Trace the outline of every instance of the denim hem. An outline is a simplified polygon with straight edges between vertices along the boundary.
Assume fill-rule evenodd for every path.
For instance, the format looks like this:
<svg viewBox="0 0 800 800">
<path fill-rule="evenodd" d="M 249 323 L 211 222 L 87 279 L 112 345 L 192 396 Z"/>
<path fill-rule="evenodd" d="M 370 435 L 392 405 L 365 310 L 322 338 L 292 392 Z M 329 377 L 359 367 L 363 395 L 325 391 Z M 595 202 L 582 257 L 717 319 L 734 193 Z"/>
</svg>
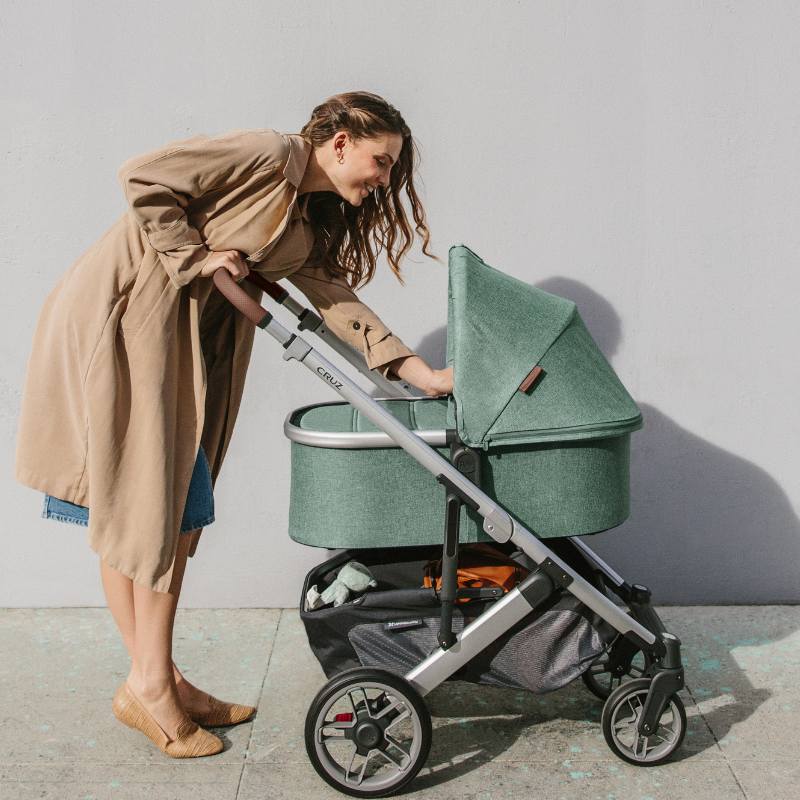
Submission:
<svg viewBox="0 0 800 800">
<path fill-rule="evenodd" d="M 213 492 L 213 484 L 208 460 L 202 445 L 198 451 L 189 485 L 179 530 L 181 534 L 207 526 L 215 521 Z M 57 498 L 45 493 L 41 517 L 79 525 L 85 527 L 89 526 L 90 508 Z M 193 521 L 186 522 L 187 517 Z"/>
<path fill-rule="evenodd" d="M 88 527 L 88 521 L 51 512 L 41 514 L 42 518 L 71 523 L 82 526 Z"/>
<path fill-rule="evenodd" d="M 190 526 L 186 526 L 182 525 L 180 529 L 180 533 L 185 533 L 193 531 L 197 529 L 202 528 L 214 522 L 216 517 L 213 515 L 205 520 L 202 520 L 196 523 L 192 523 Z"/>
<path fill-rule="evenodd" d="M 88 527 L 88 519 L 67 515 L 53 511 L 49 509 L 49 497 L 46 493 L 43 500 L 43 505 L 41 514 L 41 518 L 70 523 L 79 525 L 84 527 Z"/>
</svg>

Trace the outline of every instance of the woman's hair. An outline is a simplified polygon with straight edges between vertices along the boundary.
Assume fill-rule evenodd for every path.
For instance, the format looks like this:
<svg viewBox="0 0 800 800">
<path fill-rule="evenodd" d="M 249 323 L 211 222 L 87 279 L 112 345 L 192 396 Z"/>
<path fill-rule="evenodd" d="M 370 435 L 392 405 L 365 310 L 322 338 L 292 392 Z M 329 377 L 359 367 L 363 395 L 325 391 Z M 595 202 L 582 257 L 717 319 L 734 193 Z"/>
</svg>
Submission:
<svg viewBox="0 0 800 800">
<path fill-rule="evenodd" d="M 310 120 L 302 127 L 301 136 L 316 148 L 328 141 L 339 131 L 346 131 L 353 140 L 373 138 L 385 134 L 400 134 L 403 140 L 399 157 L 390 172 L 389 187 L 379 186 L 356 208 L 334 192 L 314 192 L 309 199 L 308 212 L 315 231 L 315 242 L 312 254 L 316 265 L 323 266 L 331 273 L 344 276 L 352 289 L 371 281 L 374 274 L 377 256 L 385 248 L 390 267 L 402 285 L 400 261 L 411 246 L 414 237 L 401 201 L 400 191 L 404 188 L 410 201 L 415 230 L 422 238 L 422 253 L 436 260 L 440 260 L 427 250 L 431 234 L 426 226 L 424 210 L 414 188 L 413 173 L 419 153 L 408 127 L 399 112 L 380 96 L 365 91 L 354 91 L 334 95 L 313 109 Z"/>
</svg>

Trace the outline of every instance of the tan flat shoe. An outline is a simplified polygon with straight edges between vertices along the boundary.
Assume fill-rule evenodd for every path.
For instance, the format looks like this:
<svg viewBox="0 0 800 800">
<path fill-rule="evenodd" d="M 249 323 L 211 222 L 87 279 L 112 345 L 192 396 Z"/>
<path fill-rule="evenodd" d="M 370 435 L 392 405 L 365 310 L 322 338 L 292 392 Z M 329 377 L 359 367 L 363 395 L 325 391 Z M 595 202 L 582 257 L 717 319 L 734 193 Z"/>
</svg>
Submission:
<svg viewBox="0 0 800 800">
<path fill-rule="evenodd" d="M 247 721 L 254 715 L 257 709 L 254 707 L 225 702 L 207 694 L 209 708 L 207 711 L 190 714 L 192 720 L 204 726 L 211 727 L 218 727 L 234 725 Z"/>
<path fill-rule="evenodd" d="M 115 693 L 112 706 L 115 716 L 126 725 L 142 732 L 149 738 L 165 753 L 174 758 L 188 758 L 212 755 L 221 752 L 224 746 L 222 740 L 213 734 L 198 726 L 196 722 L 188 718 L 179 726 L 174 739 L 170 739 L 152 716 L 124 682 Z"/>
</svg>

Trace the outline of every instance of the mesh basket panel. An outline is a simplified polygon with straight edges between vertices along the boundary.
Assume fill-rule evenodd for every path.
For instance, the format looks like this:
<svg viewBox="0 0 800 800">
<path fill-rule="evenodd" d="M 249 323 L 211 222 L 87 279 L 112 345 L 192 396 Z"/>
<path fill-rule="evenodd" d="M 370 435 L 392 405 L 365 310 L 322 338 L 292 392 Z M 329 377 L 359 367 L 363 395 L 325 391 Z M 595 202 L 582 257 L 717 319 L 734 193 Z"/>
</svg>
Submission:
<svg viewBox="0 0 800 800">
<path fill-rule="evenodd" d="M 604 649 L 604 644 L 599 634 L 578 611 L 568 608 L 552 608 L 511 635 L 493 655 L 486 651 L 471 661 L 470 670 L 478 683 L 526 689 L 538 695 L 561 688 L 579 676 Z M 357 625 L 349 631 L 348 638 L 362 665 L 386 668 L 402 674 L 415 667 L 436 649 L 440 616 L 409 617 L 409 621 L 420 623 L 414 628 L 396 630 L 396 623 L 372 622 Z M 453 631 L 460 634 L 464 627 L 464 618 L 453 617 Z"/>
</svg>

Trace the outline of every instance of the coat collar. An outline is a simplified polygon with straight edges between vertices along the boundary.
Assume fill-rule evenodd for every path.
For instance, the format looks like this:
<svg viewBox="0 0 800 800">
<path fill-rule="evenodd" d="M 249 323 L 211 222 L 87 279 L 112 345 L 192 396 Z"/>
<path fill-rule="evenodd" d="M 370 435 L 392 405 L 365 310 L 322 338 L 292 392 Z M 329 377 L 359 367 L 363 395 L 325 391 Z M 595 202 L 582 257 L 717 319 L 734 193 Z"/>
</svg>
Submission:
<svg viewBox="0 0 800 800">
<path fill-rule="evenodd" d="M 257 251 L 248 256 L 248 260 L 255 262 L 260 262 L 272 248 L 283 233 L 290 221 L 298 217 L 310 223 L 310 218 L 307 208 L 310 193 L 304 194 L 301 202 L 297 203 L 298 197 L 297 190 L 302 180 L 312 148 L 299 134 L 281 134 L 288 143 L 289 147 L 289 152 L 286 162 L 283 167 L 282 173 L 295 192 L 289 203 L 285 216 L 280 224 L 273 232 L 270 240 Z"/>
</svg>

